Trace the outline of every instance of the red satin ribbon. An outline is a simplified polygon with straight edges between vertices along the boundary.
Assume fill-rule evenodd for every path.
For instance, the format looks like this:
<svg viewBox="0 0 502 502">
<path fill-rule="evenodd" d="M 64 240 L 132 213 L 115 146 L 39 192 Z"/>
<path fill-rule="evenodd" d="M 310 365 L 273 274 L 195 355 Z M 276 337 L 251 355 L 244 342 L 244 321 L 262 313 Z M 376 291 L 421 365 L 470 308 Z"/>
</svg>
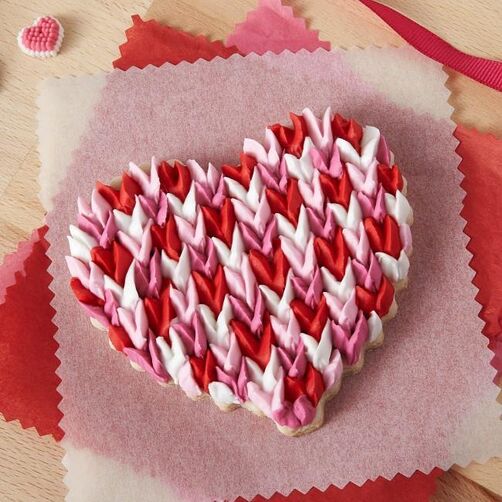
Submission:
<svg viewBox="0 0 502 502">
<path fill-rule="evenodd" d="M 405 16 L 390 8 L 372 0 L 359 0 L 373 11 L 404 39 L 416 49 L 430 58 L 498 91 L 502 91 L 502 62 L 469 55 L 455 48 L 430 31 Z"/>
</svg>

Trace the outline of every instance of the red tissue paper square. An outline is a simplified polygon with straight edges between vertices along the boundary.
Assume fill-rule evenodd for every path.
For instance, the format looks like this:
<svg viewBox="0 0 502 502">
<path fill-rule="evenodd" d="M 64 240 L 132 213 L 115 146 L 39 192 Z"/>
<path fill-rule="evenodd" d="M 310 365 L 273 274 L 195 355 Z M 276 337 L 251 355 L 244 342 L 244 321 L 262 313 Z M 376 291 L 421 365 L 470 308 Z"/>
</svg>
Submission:
<svg viewBox="0 0 502 502">
<path fill-rule="evenodd" d="M 195 36 L 159 23 L 154 20 L 144 21 L 137 15 L 132 16 L 133 25 L 125 31 L 127 41 L 119 47 L 121 57 L 112 63 L 115 68 L 126 70 L 132 67 L 143 68 L 149 64 L 160 66 L 165 63 L 177 64 L 183 61 L 192 63 L 201 58 L 209 61 L 218 56 L 226 58 L 239 51 L 234 47 L 226 47 L 221 40 L 212 42 L 202 35 Z"/>
<path fill-rule="evenodd" d="M 58 346 L 54 338 L 57 329 L 51 320 L 55 312 L 49 304 L 54 294 L 48 289 L 52 278 L 47 271 L 50 261 L 46 254 L 48 244 L 44 237 L 48 227 L 42 227 L 36 231 L 39 239 L 34 243 L 32 252 L 24 263 L 24 276 L 20 271 L 16 273 L 16 283 L 7 288 L 5 302 L 0 305 L 0 315 L 2 331 L 0 342 L 0 359 L 2 363 L 0 373 L 0 410 L 7 421 L 18 419 L 24 428 L 35 427 L 39 435 L 52 434 L 58 441 L 64 434 L 58 425 L 62 415 L 58 408 L 61 397 L 57 390 L 60 380 L 55 372 L 60 363 L 55 354 Z"/>
<path fill-rule="evenodd" d="M 434 494 L 436 487 L 436 479 L 443 473 L 441 469 L 435 468 L 428 475 L 418 471 L 408 478 L 401 474 L 397 474 L 391 481 L 380 477 L 373 481 L 369 480 L 360 487 L 350 483 L 341 489 L 332 485 L 326 491 L 322 492 L 315 488 L 304 494 L 295 490 L 287 497 L 276 493 L 270 500 L 259 496 L 254 498 L 252 502 L 262 502 L 269 500 L 276 502 L 325 502 L 329 501 L 344 502 L 400 502 L 404 501 L 411 502 L 419 502 L 428 500 Z M 245 499 L 239 498 L 235 502 L 243 502 Z"/>
<path fill-rule="evenodd" d="M 497 370 L 497 382 L 502 384 L 502 262 L 500 258 L 502 247 L 502 200 L 500 196 L 502 181 L 501 161 L 502 157 L 502 142 L 489 134 L 482 134 L 475 130 L 470 130 L 460 125 L 456 128 L 455 135 L 460 142 L 456 152 L 463 158 L 459 167 L 465 177 L 461 186 L 466 192 L 462 215 L 467 222 L 464 231 L 471 239 L 467 247 L 473 255 L 470 265 L 476 273 L 472 283 L 480 290 L 475 299 L 482 305 L 480 316 L 485 323 L 483 334 L 489 338 L 489 346 L 495 354 L 492 364 Z"/>
</svg>

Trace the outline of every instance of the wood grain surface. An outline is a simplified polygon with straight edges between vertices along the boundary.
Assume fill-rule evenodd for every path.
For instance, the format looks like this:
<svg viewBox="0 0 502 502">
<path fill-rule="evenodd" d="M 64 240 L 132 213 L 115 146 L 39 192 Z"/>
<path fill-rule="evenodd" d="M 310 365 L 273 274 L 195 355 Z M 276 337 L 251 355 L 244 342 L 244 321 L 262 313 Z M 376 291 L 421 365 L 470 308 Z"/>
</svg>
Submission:
<svg viewBox="0 0 502 502">
<path fill-rule="evenodd" d="M 256 4 L 256 0 L 155 0 L 148 9 L 149 0 L 88 0 L 81 2 L 74 0 L 0 0 L 0 155 L 0 258 L 43 222 L 43 210 L 37 198 L 38 155 L 35 127 L 37 85 L 45 77 L 89 73 L 110 69 L 112 61 L 118 57 L 118 45 L 125 40 L 124 31 L 130 24 L 130 14 L 138 13 L 146 18 L 154 18 L 194 33 L 206 33 L 213 39 L 224 38 L 232 29 Z M 22 430 L 18 422 L 6 423 L 0 416 L 0 500 L 27 501 L 60 501 L 66 492 L 63 481 L 64 469 L 61 463 L 63 451 L 50 437 L 41 438 L 32 430 Z M 423 0 L 412 2 L 404 0 L 386 0 L 382 2 L 399 10 L 466 52 L 490 58 L 502 59 L 502 3 L 498 0 Z M 298 14 L 306 17 L 312 27 L 319 30 L 321 38 L 341 47 L 376 45 L 401 45 L 405 42 L 367 9 L 355 0 L 286 0 Z M 452 92 L 450 103 L 456 108 L 452 116 L 455 121 L 493 134 L 502 139 L 502 94 L 487 88 L 455 72 L 451 72 L 447 85 Z M 502 493 L 502 459 L 493 459 L 485 465 L 473 464 L 464 469 L 454 467 L 439 479 L 435 501 L 479 501 L 498 500 Z M 16 31 L 44 13 L 58 16 L 65 28 L 65 38 L 60 56 L 47 61 L 34 60 L 17 51 Z"/>
</svg>

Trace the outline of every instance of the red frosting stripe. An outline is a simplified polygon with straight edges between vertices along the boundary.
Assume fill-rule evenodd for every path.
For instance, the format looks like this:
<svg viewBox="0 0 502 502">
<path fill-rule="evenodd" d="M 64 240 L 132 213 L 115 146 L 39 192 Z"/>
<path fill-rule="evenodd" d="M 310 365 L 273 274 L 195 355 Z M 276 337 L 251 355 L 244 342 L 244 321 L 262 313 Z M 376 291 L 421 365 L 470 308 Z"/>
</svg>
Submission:
<svg viewBox="0 0 502 502">
<path fill-rule="evenodd" d="M 96 188 L 99 194 L 111 205 L 113 209 L 121 209 L 120 196 L 120 191 L 113 188 L 98 181 L 96 184 Z"/>
<path fill-rule="evenodd" d="M 299 397 L 306 395 L 309 399 L 314 407 L 317 405 L 325 390 L 324 382 L 321 374 L 309 363 L 307 363 L 305 378 L 293 378 L 287 375 L 284 380 L 285 388 L 285 396 L 290 402 L 294 402 Z"/>
<path fill-rule="evenodd" d="M 272 212 L 281 214 L 287 218 L 295 227 L 298 223 L 298 219 L 300 208 L 303 202 L 301 195 L 298 188 L 298 180 L 290 178 L 287 182 L 287 187 L 286 194 L 283 194 L 273 189 L 266 188 L 266 197 Z"/>
<path fill-rule="evenodd" d="M 225 242 L 226 246 L 231 246 L 236 219 L 233 205 L 230 199 L 226 198 L 220 208 L 216 208 L 205 206 L 201 206 L 201 210 L 203 215 L 207 234 L 211 237 L 216 237 Z"/>
<path fill-rule="evenodd" d="M 172 259 L 179 260 L 182 248 L 181 240 L 179 238 L 175 220 L 173 214 L 170 212 L 163 227 L 154 223 L 151 228 L 152 242 L 154 246 L 165 251 L 168 257 Z"/>
<path fill-rule="evenodd" d="M 167 193 L 171 193 L 182 201 L 184 201 L 189 190 L 192 181 L 190 173 L 187 167 L 183 164 L 175 160 L 172 166 L 163 160 L 159 165 L 158 172 L 162 190 Z"/>
<path fill-rule="evenodd" d="M 386 276 L 382 276 L 382 280 L 379 289 L 377 293 L 376 301 L 375 310 L 380 317 L 384 317 L 389 311 L 391 306 L 394 299 L 394 288 L 389 280 Z"/>
<path fill-rule="evenodd" d="M 135 204 L 135 196 L 142 193 L 141 187 L 139 185 L 129 174 L 123 172 L 121 186 L 119 190 L 113 188 L 100 182 L 96 182 L 96 188 L 101 196 L 103 196 L 107 202 L 111 205 L 113 209 L 117 209 L 127 214 L 131 214 Z"/>
<path fill-rule="evenodd" d="M 329 202 L 341 204 L 347 211 L 349 206 L 350 198 L 353 188 L 347 172 L 344 167 L 340 178 L 336 179 L 331 176 L 324 173 L 320 175 L 320 181 L 322 190 Z"/>
<path fill-rule="evenodd" d="M 290 265 L 277 240 L 274 243 L 274 252 L 271 260 L 257 250 L 250 250 L 249 255 L 249 259 L 251 267 L 259 283 L 267 286 L 274 291 L 280 296 L 283 294 Z"/>
<path fill-rule="evenodd" d="M 402 249 L 402 246 L 399 233 L 399 227 L 395 220 L 390 215 L 386 214 L 382 224 L 378 223 L 375 219 L 371 217 L 364 219 L 364 226 L 371 245 L 374 251 L 387 253 L 397 259 Z"/>
<path fill-rule="evenodd" d="M 163 290 L 159 298 L 148 297 L 144 298 L 144 304 L 150 327 L 157 336 L 162 336 L 170 343 L 169 331 L 170 323 L 176 316 L 176 312 L 172 304 L 170 297 L 170 285 L 167 285 Z"/>
<path fill-rule="evenodd" d="M 130 252 L 116 241 L 114 241 L 112 245 L 113 254 L 115 269 L 114 277 L 116 282 L 121 285 L 124 285 L 125 277 L 130 266 L 133 258 Z"/>
<path fill-rule="evenodd" d="M 377 168 L 378 170 L 378 180 L 383 186 L 386 191 L 395 195 L 397 190 L 402 191 L 404 184 L 403 179 L 398 166 L 394 164 L 391 168 L 383 164 L 379 164 Z"/>
<path fill-rule="evenodd" d="M 196 271 L 192 271 L 192 275 L 198 292 L 200 303 L 205 304 L 210 307 L 216 317 L 221 310 L 225 297 L 229 293 L 222 265 L 218 264 L 213 278 L 209 278 L 200 272 Z"/>
<path fill-rule="evenodd" d="M 271 351 L 271 346 L 275 338 L 271 327 L 269 315 L 265 313 L 263 325 L 263 332 L 260 337 L 251 332 L 248 326 L 244 323 L 236 319 L 232 319 L 230 322 L 230 326 L 236 337 L 243 355 L 251 358 L 264 370 L 270 359 Z"/>
<path fill-rule="evenodd" d="M 293 403 L 297 398 L 303 395 L 307 394 L 305 386 L 305 381 L 301 378 L 294 378 L 287 375 L 284 380 L 285 390 L 285 396 L 287 400 Z"/>
<path fill-rule="evenodd" d="M 124 284 L 126 274 L 132 262 L 133 258 L 130 252 L 117 241 L 112 241 L 112 249 L 106 249 L 100 246 L 95 247 L 91 249 L 91 259 L 109 276 L 113 278 L 120 285 Z"/>
<path fill-rule="evenodd" d="M 321 399 L 325 389 L 323 378 L 319 371 L 314 368 L 311 363 L 307 363 L 307 367 L 305 375 L 305 387 L 306 393 L 312 403 L 315 407 Z"/>
<path fill-rule="evenodd" d="M 104 302 L 90 291 L 84 287 L 78 278 L 71 278 L 70 282 L 70 286 L 77 300 L 87 305 L 102 307 L 104 306 Z"/>
<path fill-rule="evenodd" d="M 121 210 L 127 214 L 131 214 L 135 205 L 135 196 L 141 194 L 142 192 L 140 185 L 129 175 L 125 172 L 122 177 L 122 181 L 120 190 L 119 194 L 119 198 L 121 206 Z"/>
<path fill-rule="evenodd" d="M 383 276 L 382 277 L 381 283 L 377 292 L 372 292 L 358 285 L 356 287 L 356 304 L 364 313 L 368 315 L 373 311 L 374 311 L 381 317 L 385 316 L 389 311 L 394 298 L 394 289 L 387 277 Z"/>
<path fill-rule="evenodd" d="M 392 216 L 387 214 L 384 218 L 383 226 L 384 230 L 384 235 L 383 252 L 389 254 L 395 258 L 399 258 L 399 255 L 402 248 L 399 232 L 399 227 L 397 223 Z"/>
<path fill-rule="evenodd" d="M 190 364 L 192 368 L 194 377 L 198 385 L 207 393 L 209 384 L 210 383 L 217 380 L 216 370 L 217 364 L 214 356 L 211 350 L 206 350 L 204 357 L 200 358 L 193 356 L 189 356 Z"/>
<path fill-rule="evenodd" d="M 112 249 L 106 249 L 100 246 L 95 247 L 91 249 L 91 257 L 92 261 L 98 265 L 103 271 L 107 275 L 115 279 L 115 262 L 112 250 L 116 243 L 115 240 L 112 244 Z"/>
<path fill-rule="evenodd" d="M 119 326 L 110 325 L 108 331 L 109 340 L 117 351 L 122 352 L 125 347 L 133 348 L 133 345 L 125 329 Z"/>
<path fill-rule="evenodd" d="M 308 133 L 306 124 L 304 118 L 293 113 L 290 113 L 290 117 L 293 125 L 293 129 L 279 124 L 275 124 L 269 127 L 277 138 L 282 148 L 287 152 L 299 158 L 302 153 L 304 140 Z"/>
<path fill-rule="evenodd" d="M 349 255 L 349 251 L 345 242 L 341 228 L 336 227 L 333 239 L 329 242 L 325 239 L 321 237 L 315 237 L 314 244 L 314 249 L 319 265 L 327 268 L 335 277 L 338 281 L 342 280 L 345 273 L 346 266 Z"/>
<path fill-rule="evenodd" d="M 323 294 L 317 306 L 314 310 L 308 306 L 298 298 L 293 299 L 290 304 L 291 307 L 301 327 L 302 331 L 310 335 L 318 341 L 320 340 L 322 332 L 328 319 L 328 309 L 325 297 Z"/>
<path fill-rule="evenodd" d="M 256 163 L 256 159 L 242 152 L 240 155 L 240 164 L 237 166 L 226 164 L 222 165 L 221 169 L 224 175 L 225 176 L 235 180 L 236 181 L 241 184 L 244 188 L 249 189 L 250 182 Z"/>
<path fill-rule="evenodd" d="M 353 119 L 346 119 L 337 113 L 332 120 L 332 128 L 334 137 L 339 137 L 349 142 L 359 154 L 361 150 L 361 141 L 363 133 L 362 127 Z"/>
</svg>

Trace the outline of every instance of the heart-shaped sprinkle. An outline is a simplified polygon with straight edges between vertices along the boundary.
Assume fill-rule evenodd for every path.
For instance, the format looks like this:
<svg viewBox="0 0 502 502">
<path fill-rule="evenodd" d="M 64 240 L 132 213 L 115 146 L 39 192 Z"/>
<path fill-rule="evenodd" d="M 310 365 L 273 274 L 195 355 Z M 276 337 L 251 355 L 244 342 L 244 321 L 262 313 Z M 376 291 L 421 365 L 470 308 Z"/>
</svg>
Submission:
<svg viewBox="0 0 502 502">
<path fill-rule="evenodd" d="M 202 168 L 196 161 L 152 163 L 144 169 L 132 164 L 119 182 L 108 185 L 98 182 L 89 203 L 79 198 L 77 226 L 70 225 L 68 266 L 72 277 L 70 285 L 78 301 L 96 323 L 107 330 L 111 346 L 127 356 L 134 368 L 146 371 L 160 383 L 175 382 L 193 399 L 207 394 L 224 410 L 242 406 L 272 419 L 281 432 L 298 436 L 322 425 L 324 405 L 339 390 L 343 374 L 360 369 L 365 351 L 383 342 L 382 322 L 396 314 L 395 291 L 407 283 L 411 245 L 412 210 L 403 192 L 407 186 L 382 135 L 376 127 L 363 127 L 328 110 L 320 120 L 308 108 L 300 115 L 291 114 L 292 128 L 277 124 L 267 129 L 265 145 L 246 138 L 239 165 Z"/>
<path fill-rule="evenodd" d="M 57 55 L 60 49 L 64 35 L 64 31 L 62 26 L 56 18 L 50 16 L 38 17 L 31 26 L 22 28 L 18 34 L 17 38 L 20 49 L 25 53 L 33 57 L 45 58 Z"/>
</svg>

